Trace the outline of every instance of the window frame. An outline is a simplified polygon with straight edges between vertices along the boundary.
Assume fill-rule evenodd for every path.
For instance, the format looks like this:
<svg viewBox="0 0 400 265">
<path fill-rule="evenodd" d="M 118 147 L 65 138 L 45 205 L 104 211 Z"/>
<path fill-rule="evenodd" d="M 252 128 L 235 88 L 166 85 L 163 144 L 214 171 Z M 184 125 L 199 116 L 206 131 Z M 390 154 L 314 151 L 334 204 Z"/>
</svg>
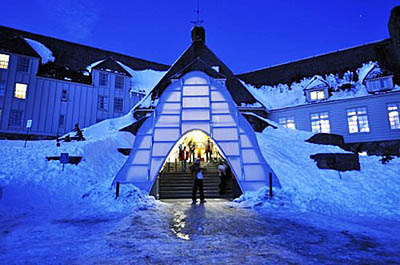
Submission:
<svg viewBox="0 0 400 265">
<path fill-rule="evenodd" d="M 10 58 L 11 56 L 8 54 L 4 53 L 0 53 L 0 70 L 8 70 L 9 66 Z M 8 57 L 7 60 L 2 60 L 3 55 L 4 57 Z"/>
<path fill-rule="evenodd" d="M 388 124 L 390 131 L 395 131 L 400 130 L 400 102 L 394 102 L 390 103 L 387 103 L 386 106 L 387 115 L 388 120 Z M 390 118 L 390 112 L 389 107 L 390 105 L 394 105 L 397 109 L 395 110 L 397 113 L 397 121 L 398 127 L 396 128 L 392 128 L 392 124 Z M 396 122 L 395 123 L 396 125 Z"/>
<path fill-rule="evenodd" d="M 99 72 L 99 86 L 106 87 L 108 87 L 108 82 L 109 78 L 107 73 L 101 72 Z M 104 77 L 106 78 L 101 78 Z M 103 83 L 104 82 L 106 83 Z"/>
<path fill-rule="evenodd" d="M 323 112 L 318 112 L 310 113 L 310 119 L 311 131 L 315 133 L 331 133 L 330 117 L 329 112 L 330 111 L 321 111 Z M 318 126 L 319 130 L 318 131 L 314 131 L 313 128 L 314 128 L 313 123 L 314 122 L 318 121 Z M 323 121 L 327 121 L 328 126 L 328 131 L 322 131 L 324 130 L 322 129 L 327 127 L 322 125 L 326 124 L 325 125 L 327 124 L 322 122 Z M 313 119 L 313 115 L 318 115 L 318 119 Z M 322 115 L 325 115 L 326 113 L 326 118 L 321 118 Z"/>
<path fill-rule="evenodd" d="M 16 82 L 14 88 L 14 92 L 13 97 L 17 99 L 26 100 L 28 88 L 28 84 L 24 83 L 22 83 Z M 23 85 L 25 86 L 25 90 L 22 92 L 19 90 L 17 89 L 20 89 L 16 87 L 19 85 Z M 23 93 L 23 96 L 19 96 L 20 94 L 22 95 Z"/>
<path fill-rule="evenodd" d="M 346 113 L 347 125 L 348 129 L 347 132 L 349 135 L 362 134 L 367 134 L 371 133 L 371 128 L 368 114 L 368 110 L 367 106 L 358 106 L 360 107 L 356 107 L 346 108 Z M 354 116 L 355 115 L 349 116 L 349 111 L 351 110 L 355 110 L 356 115 L 355 116 L 356 117 L 357 131 L 353 132 L 351 132 L 350 127 L 350 123 L 349 118 Z M 366 117 L 366 122 L 368 129 L 368 131 L 361 131 L 360 122 L 359 123 L 360 119 L 359 120 L 360 115 L 362 117 Z M 359 110 L 361 109 L 365 109 L 365 114 L 359 114 Z"/>
<path fill-rule="evenodd" d="M 97 109 L 103 111 L 108 111 L 108 97 L 103 95 L 98 95 L 97 105 Z M 100 100 L 101 99 L 103 100 Z"/>
<path fill-rule="evenodd" d="M 23 118 L 24 112 L 25 111 L 21 110 L 11 109 L 10 112 L 8 126 L 11 127 L 16 127 L 20 128 L 23 126 L 23 122 L 24 116 Z M 19 114 L 20 115 L 19 119 L 19 123 L 14 122 L 17 121 L 15 118 L 16 117 L 15 114 Z"/>
<path fill-rule="evenodd" d="M 30 58 L 22 56 L 18 56 L 17 63 L 17 72 L 24 72 L 28 73 L 30 68 L 31 60 Z"/>
<path fill-rule="evenodd" d="M 123 113 L 123 98 L 115 97 L 114 100 L 114 109 L 113 107 L 114 112 L 119 113 Z M 118 102 L 120 99 L 121 103 L 122 104 L 117 104 L 117 100 Z M 118 108 L 118 109 L 115 107 L 120 105 L 121 107 L 121 109 Z"/>
<path fill-rule="evenodd" d="M 114 86 L 114 88 L 119 89 L 124 89 L 125 85 L 125 80 L 124 76 L 120 75 L 115 75 Z M 120 87 L 116 85 L 118 84 L 122 85 Z M 116 81 L 119 80 L 118 82 Z"/>
<path fill-rule="evenodd" d="M 295 116 L 286 116 L 282 117 L 279 117 L 278 119 L 278 123 L 281 125 L 283 125 L 283 127 L 291 129 L 296 129 Z M 281 120 L 284 120 L 283 124 L 282 122 L 281 124 Z M 289 123 L 289 121 L 292 121 L 292 123 Z M 292 125 L 294 126 L 289 126 Z"/>
</svg>

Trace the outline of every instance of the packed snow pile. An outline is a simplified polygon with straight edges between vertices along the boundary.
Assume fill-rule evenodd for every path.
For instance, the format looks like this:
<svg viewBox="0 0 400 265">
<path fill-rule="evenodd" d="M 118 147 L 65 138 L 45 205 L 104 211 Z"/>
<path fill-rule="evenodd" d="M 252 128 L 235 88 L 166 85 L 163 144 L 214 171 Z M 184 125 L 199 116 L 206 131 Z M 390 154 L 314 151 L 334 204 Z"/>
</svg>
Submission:
<svg viewBox="0 0 400 265">
<path fill-rule="evenodd" d="M 53 62 L 55 61 L 55 57 L 53 55 L 52 51 L 46 47 L 46 46 L 39 42 L 28 38 L 25 38 L 25 41 L 40 55 L 42 64 L 45 64 L 49 62 Z"/>
<path fill-rule="evenodd" d="M 328 101 L 351 98 L 360 97 L 369 95 L 368 91 L 363 81 L 370 71 L 374 69 L 379 70 L 379 64 L 376 62 L 369 62 L 364 64 L 358 69 L 356 70 L 358 77 L 358 81 L 354 81 L 354 75 L 352 72 L 348 71 L 341 76 L 337 74 L 330 74 L 323 77 L 318 75 L 313 77 L 305 78 L 298 82 L 294 82 L 291 84 L 279 84 L 275 86 L 267 86 L 267 85 L 257 88 L 251 85 L 242 82 L 254 96 L 259 101 L 270 110 L 296 106 L 310 103 L 306 102 L 305 91 L 314 80 L 318 80 L 322 81 L 328 85 L 331 93 L 331 96 L 326 100 Z M 391 91 L 400 91 L 400 87 L 396 85 Z"/>
<path fill-rule="evenodd" d="M 64 212 L 76 214 L 99 214 L 108 212 L 125 213 L 135 209 L 154 206 L 154 199 L 148 196 L 134 186 L 128 185 L 121 186 L 121 193 L 119 198 L 115 200 L 115 187 L 111 187 L 113 179 L 127 158 L 118 152 L 117 148 L 132 146 L 133 136 L 127 132 L 118 132 L 119 129 L 130 124 L 132 120 L 131 115 L 127 115 L 116 119 L 106 120 L 83 130 L 86 141 L 61 142 L 61 147 L 56 147 L 56 141 L 30 141 L 24 149 L 24 141 L 0 141 L 0 185 L 3 194 L 0 200 L 0 210 L 5 208 L 14 210 L 25 211 L 45 209 L 54 212 Z M 66 164 L 64 171 L 59 161 L 47 161 L 46 156 L 59 156 L 61 153 L 67 153 L 71 156 L 83 156 L 82 161 L 77 165 Z"/>
<path fill-rule="evenodd" d="M 318 169 L 315 162 L 309 156 L 318 153 L 336 153 L 345 152 L 338 147 L 308 143 L 303 141 L 311 137 L 313 133 L 296 130 L 288 129 L 274 123 L 279 129 L 266 128 L 263 133 L 258 133 L 257 136 L 263 155 L 280 180 L 282 188 L 274 190 L 274 196 L 271 200 L 268 195 L 269 189 L 265 188 L 253 193 L 248 193 L 236 200 L 241 207 L 284 207 L 306 211 L 313 211 L 331 215 L 354 215 L 400 217 L 400 204 L 400 158 L 395 159 L 384 165 L 379 161 L 381 157 L 373 156 L 360 156 L 361 171 L 353 171 L 339 172 L 334 170 Z"/>
</svg>

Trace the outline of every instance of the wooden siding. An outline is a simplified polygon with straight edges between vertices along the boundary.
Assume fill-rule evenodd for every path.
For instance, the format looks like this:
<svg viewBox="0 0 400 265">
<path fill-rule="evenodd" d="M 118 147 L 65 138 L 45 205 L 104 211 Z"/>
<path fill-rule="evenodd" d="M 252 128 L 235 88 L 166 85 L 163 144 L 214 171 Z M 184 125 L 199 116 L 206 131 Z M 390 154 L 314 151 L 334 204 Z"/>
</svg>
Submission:
<svg viewBox="0 0 400 265">
<path fill-rule="evenodd" d="M 294 116 L 296 129 L 302 130 L 311 131 L 311 123 L 310 114 L 315 113 L 328 112 L 330 124 L 331 133 L 343 135 L 345 142 L 350 143 L 375 141 L 394 140 L 400 140 L 400 130 L 391 130 L 389 122 L 387 108 L 387 104 L 392 103 L 400 103 L 400 92 L 390 92 L 385 94 L 365 96 L 365 97 L 347 99 L 331 101 L 321 103 L 309 104 L 299 106 L 273 110 L 268 114 L 268 118 L 276 122 L 282 117 Z M 367 107 L 368 120 L 370 132 L 366 133 L 349 133 L 347 118 L 347 109 L 352 108 L 357 108 L 360 107 Z"/>
</svg>

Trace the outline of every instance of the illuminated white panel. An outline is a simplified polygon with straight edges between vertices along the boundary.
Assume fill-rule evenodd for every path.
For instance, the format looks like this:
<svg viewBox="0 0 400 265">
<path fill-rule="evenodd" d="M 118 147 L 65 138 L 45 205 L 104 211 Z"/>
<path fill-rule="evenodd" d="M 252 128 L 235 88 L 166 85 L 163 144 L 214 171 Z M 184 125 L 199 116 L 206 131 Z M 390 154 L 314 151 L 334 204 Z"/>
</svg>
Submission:
<svg viewBox="0 0 400 265">
<path fill-rule="evenodd" d="M 241 134 L 240 136 L 241 142 L 241 146 L 244 147 L 252 147 L 252 145 L 249 138 L 246 134 Z"/>
<path fill-rule="evenodd" d="M 137 148 L 150 148 L 151 146 L 151 136 L 149 136 L 137 135 L 135 140 L 138 142 Z"/>
<path fill-rule="evenodd" d="M 244 165 L 245 180 L 249 181 L 254 180 L 264 180 L 264 181 L 268 179 L 268 173 L 270 172 L 265 172 L 265 171 L 262 165 Z"/>
<path fill-rule="evenodd" d="M 180 103 L 160 103 L 160 112 L 164 114 L 180 114 Z"/>
<path fill-rule="evenodd" d="M 157 119 L 156 126 L 157 127 L 168 127 L 179 126 L 180 116 L 178 115 L 159 115 Z"/>
<path fill-rule="evenodd" d="M 213 128 L 213 136 L 215 140 L 238 140 L 237 129 L 235 128 Z"/>
<path fill-rule="evenodd" d="M 183 109 L 182 112 L 182 120 L 210 120 L 210 114 L 209 109 Z"/>
<path fill-rule="evenodd" d="M 176 102 L 180 101 L 181 96 L 181 92 L 179 91 L 166 91 L 163 93 L 163 97 L 161 98 L 163 102 Z"/>
<path fill-rule="evenodd" d="M 135 164 L 148 164 L 149 160 L 150 150 L 137 150 L 134 155 L 134 157 L 132 163 Z"/>
<path fill-rule="evenodd" d="M 209 87 L 207 86 L 184 86 L 183 89 L 183 96 L 208 96 L 209 94 Z"/>
<path fill-rule="evenodd" d="M 156 128 L 154 134 L 154 140 L 157 141 L 175 141 L 180 138 L 180 132 L 179 128 Z"/>
<path fill-rule="evenodd" d="M 213 115 L 212 118 L 213 126 L 217 127 L 220 126 L 235 126 L 236 124 L 236 123 L 231 115 Z"/>
<path fill-rule="evenodd" d="M 155 176 L 157 176 L 164 159 L 165 158 L 152 158 L 151 164 L 150 175 L 151 176 L 157 177 Z"/>
<path fill-rule="evenodd" d="M 184 84 L 187 85 L 194 84 L 192 85 L 206 84 L 208 83 L 206 79 L 199 77 L 191 77 L 189 78 L 185 80 L 184 79 Z"/>
<path fill-rule="evenodd" d="M 211 100 L 214 101 L 227 101 L 225 95 L 220 91 L 211 91 Z"/>
<path fill-rule="evenodd" d="M 254 149 L 242 149 L 243 164 L 244 163 L 259 163 L 260 161 L 256 152 Z"/>
<path fill-rule="evenodd" d="M 166 156 L 172 147 L 174 145 L 171 143 L 154 143 L 153 146 L 152 156 Z"/>
<path fill-rule="evenodd" d="M 240 158 L 238 157 L 229 157 L 229 161 L 231 165 L 233 172 L 238 179 L 241 179 L 241 169 Z"/>
<path fill-rule="evenodd" d="M 223 150 L 226 156 L 235 156 L 239 155 L 239 146 L 237 142 L 220 142 L 219 144 Z"/>
<path fill-rule="evenodd" d="M 207 122 L 186 122 L 188 123 L 182 122 L 182 134 L 183 134 L 191 130 L 198 129 L 203 131 L 207 133 L 208 134 L 210 134 L 210 128 L 208 120 Z"/>
<path fill-rule="evenodd" d="M 224 102 L 215 102 L 213 103 L 212 104 L 212 112 L 215 114 L 227 114 L 231 112 L 229 107 L 228 103 Z"/>
<path fill-rule="evenodd" d="M 209 97 L 184 97 L 183 100 L 183 104 L 182 104 L 184 108 L 192 108 L 201 107 L 208 108 L 209 106 Z"/>
<path fill-rule="evenodd" d="M 145 181 L 147 180 L 148 170 L 148 166 L 128 166 L 126 170 L 126 182 L 138 182 Z"/>
</svg>

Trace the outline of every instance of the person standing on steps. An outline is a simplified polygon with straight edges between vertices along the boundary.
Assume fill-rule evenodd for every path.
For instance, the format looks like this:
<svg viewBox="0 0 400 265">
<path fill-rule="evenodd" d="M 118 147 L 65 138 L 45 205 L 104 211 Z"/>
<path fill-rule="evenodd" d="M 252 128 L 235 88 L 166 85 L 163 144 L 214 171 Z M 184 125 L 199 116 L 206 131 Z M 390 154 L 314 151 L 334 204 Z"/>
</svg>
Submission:
<svg viewBox="0 0 400 265">
<path fill-rule="evenodd" d="M 196 197 L 197 193 L 197 189 L 199 189 L 200 199 L 200 203 L 204 203 L 205 202 L 203 186 L 203 171 L 207 171 L 205 170 L 207 169 L 200 167 L 200 160 L 201 159 L 197 158 L 192 166 L 190 166 L 191 173 L 194 180 L 192 192 L 192 203 L 196 203 L 197 201 Z"/>
<path fill-rule="evenodd" d="M 225 194 L 226 190 L 226 174 L 227 166 L 221 161 L 218 165 L 218 170 L 220 179 L 219 190 L 219 194 L 221 195 Z"/>
</svg>

